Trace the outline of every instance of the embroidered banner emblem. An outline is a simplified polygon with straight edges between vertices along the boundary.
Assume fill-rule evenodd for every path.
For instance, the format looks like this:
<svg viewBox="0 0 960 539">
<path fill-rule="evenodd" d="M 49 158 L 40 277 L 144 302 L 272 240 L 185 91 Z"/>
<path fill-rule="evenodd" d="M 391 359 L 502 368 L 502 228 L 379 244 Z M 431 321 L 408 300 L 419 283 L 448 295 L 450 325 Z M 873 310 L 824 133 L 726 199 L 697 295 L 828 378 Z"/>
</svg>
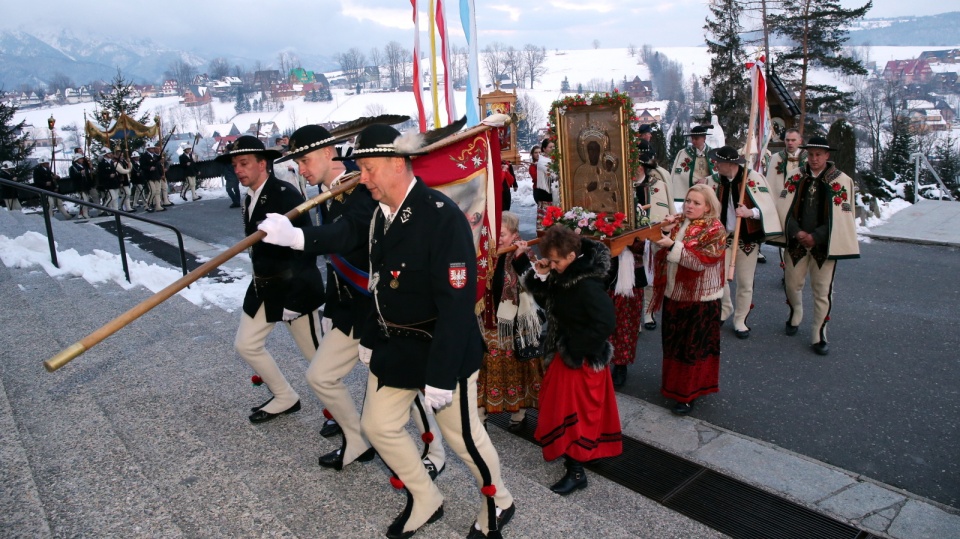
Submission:
<svg viewBox="0 0 960 539">
<path fill-rule="evenodd" d="M 449 281 L 452 287 L 456 289 L 460 289 L 464 288 L 467 282 L 467 271 L 465 263 L 451 263 L 449 269 Z"/>
</svg>

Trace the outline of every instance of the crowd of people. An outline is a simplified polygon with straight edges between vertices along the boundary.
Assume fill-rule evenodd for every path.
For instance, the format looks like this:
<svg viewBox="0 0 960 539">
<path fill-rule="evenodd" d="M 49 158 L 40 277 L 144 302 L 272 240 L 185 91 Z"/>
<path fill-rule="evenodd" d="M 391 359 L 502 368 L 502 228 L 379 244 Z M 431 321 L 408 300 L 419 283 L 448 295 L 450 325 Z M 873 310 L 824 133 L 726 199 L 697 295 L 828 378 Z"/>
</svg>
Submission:
<svg viewBox="0 0 960 539">
<path fill-rule="evenodd" d="M 502 477 L 499 456 L 485 429 L 489 414 L 509 413 L 508 430 L 525 430 L 531 410 L 537 410 L 535 437 L 546 461 L 563 460 L 564 472 L 549 488 L 562 496 L 587 487 L 586 463 L 622 453 L 622 434 L 615 389 L 624 384 L 636 354 L 639 331 L 660 328 L 663 353 L 661 391 L 678 415 L 690 413 L 696 400 L 719 390 L 721 327 L 730 317 L 735 338 L 749 339 L 754 275 L 762 243 L 781 246 L 788 313 L 784 333 L 795 336 L 803 317 L 801 297 L 808 275 L 814 295 L 812 351 L 828 354 L 827 333 L 836 260 L 859 256 L 853 224 L 853 182 L 828 161 L 831 145 L 819 136 L 802 145 L 795 129 L 786 132 L 786 149 L 770 157 L 765 175 L 752 170 L 734 147 L 709 148 L 704 142 L 710 126 L 695 126 L 670 171 L 660 167 L 649 145 L 642 146 L 632 195 L 645 220 L 661 228 L 659 240 L 635 243 L 613 258 L 607 246 L 561 225 L 541 226 L 546 209 L 556 198 L 550 139 L 531 149 L 530 171 L 538 210 L 539 257 L 519 233 L 519 216 L 506 210 L 500 215 L 499 252 L 478 313 L 476 249 L 471 228 L 456 203 L 415 176 L 411 160 L 420 154 L 420 143 L 385 124 L 371 124 L 359 133 L 348 156 L 336 148 L 342 141 L 321 126 L 307 125 L 269 149 L 257 137 L 241 136 L 215 159 L 225 167 L 231 207 L 240 207 L 246 236 L 260 230 L 267 235 L 249 251 L 254 275 L 246 293 L 234 343 L 236 351 L 269 390 L 272 397 L 250 409 L 249 421 L 257 425 L 300 410 L 303 401 L 266 347 L 267 337 L 278 324 L 287 328 L 308 364 L 305 379 L 324 407 L 323 436 L 340 436 L 339 448 L 318 456 L 318 465 L 336 472 L 379 456 L 390 471 L 392 485 L 406 494 L 406 504 L 385 532 L 388 538 L 405 538 L 444 515 L 443 494 L 434 481 L 446 468 L 445 442 L 473 474 L 481 502 L 467 538 L 498 537 L 518 508 Z M 79 151 L 69 171 L 78 195 L 116 210 L 163 211 L 169 202 L 158 145 L 128 159 L 107 152 L 95 167 Z M 284 215 L 304 202 L 306 183 L 327 194 L 315 222 L 305 213 L 291 220 Z M 361 362 L 368 371 L 363 402 L 355 402 L 343 380 Z M 196 163 L 186 150 L 179 159 L 186 173 L 185 189 L 196 201 Z M 36 186 L 55 188 L 56 177 L 43 162 L 33 171 Z M 504 166 L 501 178 L 506 196 L 517 186 L 512 166 Z M 417 441 L 405 429 L 412 418 L 420 435 Z M 326 282 L 316 262 L 320 255 L 326 260 Z"/>
</svg>

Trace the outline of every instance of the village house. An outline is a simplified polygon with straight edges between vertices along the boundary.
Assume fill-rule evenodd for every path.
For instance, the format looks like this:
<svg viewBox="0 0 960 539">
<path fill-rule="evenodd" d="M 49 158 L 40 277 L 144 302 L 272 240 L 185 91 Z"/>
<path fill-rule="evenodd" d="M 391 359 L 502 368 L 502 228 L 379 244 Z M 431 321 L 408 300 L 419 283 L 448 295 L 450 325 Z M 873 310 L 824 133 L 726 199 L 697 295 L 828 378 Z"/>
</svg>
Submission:
<svg viewBox="0 0 960 539">
<path fill-rule="evenodd" d="M 918 59 L 925 60 L 930 64 L 956 64 L 960 63 L 960 49 L 947 49 L 949 50 L 927 51 L 922 52 Z"/>
<path fill-rule="evenodd" d="M 180 101 L 184 106 L 191 107 L 203 105 L 211 102 L 212 98 L 206 87 L 202 86 L 191 85 L 183 91 L 183 96 Z"/>
<path fill-rule="evenodd" d="M 633 80 L 624 82 L 622 91 L 629 95 L 634 101 L 648 101 L 653 98 L 652 81 L 644 81 L 639 78 L 639 76 L 635 76 Z"/>
<path fill-rule="evenodd" d="M 179 86 L 176 80 L 168 79 L 163 82 L 160 93 L 161 96 L 172 96 L 179 95 Z"/>
<path fill-rule="evenodd" d="M 894 60 L 888 61 L 883 72 L 884 79 L 890 81 L 900 81 L 904 83 L 925 83 L 932 79 L 933 72 L 927 60 L 916 59 L 912 60 Z"/>
</svg>

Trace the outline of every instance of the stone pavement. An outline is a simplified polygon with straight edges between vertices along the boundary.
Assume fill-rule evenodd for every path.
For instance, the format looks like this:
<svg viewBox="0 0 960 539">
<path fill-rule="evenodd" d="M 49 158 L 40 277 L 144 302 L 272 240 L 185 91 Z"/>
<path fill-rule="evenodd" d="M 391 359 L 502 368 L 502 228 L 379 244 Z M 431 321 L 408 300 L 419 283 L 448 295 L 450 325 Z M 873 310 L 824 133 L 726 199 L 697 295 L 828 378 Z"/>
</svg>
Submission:
<svg viewBox="0 0 960 539">
<path fill-rule="evenodd" d="M 55 374 L 44 373 L 40 362 L 149 294 L 141 289 L 126 291 L 110 283 L 92 287 L 81 279 L 51 279 L 36 268 L 0 269 L 0 323 L 11 329 L 2 336 L 5 360 L 0 363 L 0 420 L 2 436 L 0 523 L 6 536 L 287 536 L 373 537 L 380 535 L 403 501 L 387 487 L 382 465 L 358 465 L 336 475 L 316 467 L 315 458 L 338 443 L 318 437 L 321 407 L 302 380 L 291 380 L 304 399 L 304 411 L 261 426 L 249 425 L 242 410 L 264 392 L 241 382 L 248 370 L 231 349 L 237 316 L 215 309 L 201 309 L 177 297 Z M 960 537 L 960 517 L 957 510 L 693 418 L 673 416 L 664 408 L 622 394 L 618 396 L 624 433 L 885 538 Z M 490 429 L 520 509 L 505 536 L 716 537 L 720 534 L 608 481 L 591 475 L 591 488 L 563 500 L 546 489 L 559 470 L 557 463 L 543 463 L 536 447 L 498 429 Z M 461 537 L 474 511 L 467 472 L 451 458 L 451 467 L 440 477 L 441 489 L 448 494 L 448 514 L 437 524 L 426 527 L 417 537 Z M 56 222 L 58 244 L 84 252 L 112 243 L 100 228 Z M 9 238 L 43 227 L 38 216 L 13 216 L 0 211 L 0 231 Z M 270 340 L 287 373 L 303 367 L 292 341 L 281 329 Z M 347 380 L 358 399 L 364 373 L 358 367 Z M 130 257 L 153 262 L 151 255 L 132 247 Z M 531 208 L 517 207 L 524 221 Z M 207 248 L 191 241 L 190 252 Z"/>
</svg>

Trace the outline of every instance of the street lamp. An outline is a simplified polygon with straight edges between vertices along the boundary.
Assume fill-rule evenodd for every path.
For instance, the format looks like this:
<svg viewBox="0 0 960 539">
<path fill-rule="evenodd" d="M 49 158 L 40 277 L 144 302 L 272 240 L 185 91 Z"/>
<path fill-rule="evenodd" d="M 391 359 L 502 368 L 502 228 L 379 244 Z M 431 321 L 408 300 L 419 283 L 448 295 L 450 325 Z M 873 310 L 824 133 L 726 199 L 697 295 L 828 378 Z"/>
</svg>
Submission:
<svg viewBox="0 0 960 539">
<path fill-rule="evenodd" d="M 55 157 L 56 142 L 55 135 L 55 127 L 56 121 L 52 114 L 47 121 L 50 130 L 51 136 L 51 170 L 55 172 L 56 168 Z"/>
</svg>

